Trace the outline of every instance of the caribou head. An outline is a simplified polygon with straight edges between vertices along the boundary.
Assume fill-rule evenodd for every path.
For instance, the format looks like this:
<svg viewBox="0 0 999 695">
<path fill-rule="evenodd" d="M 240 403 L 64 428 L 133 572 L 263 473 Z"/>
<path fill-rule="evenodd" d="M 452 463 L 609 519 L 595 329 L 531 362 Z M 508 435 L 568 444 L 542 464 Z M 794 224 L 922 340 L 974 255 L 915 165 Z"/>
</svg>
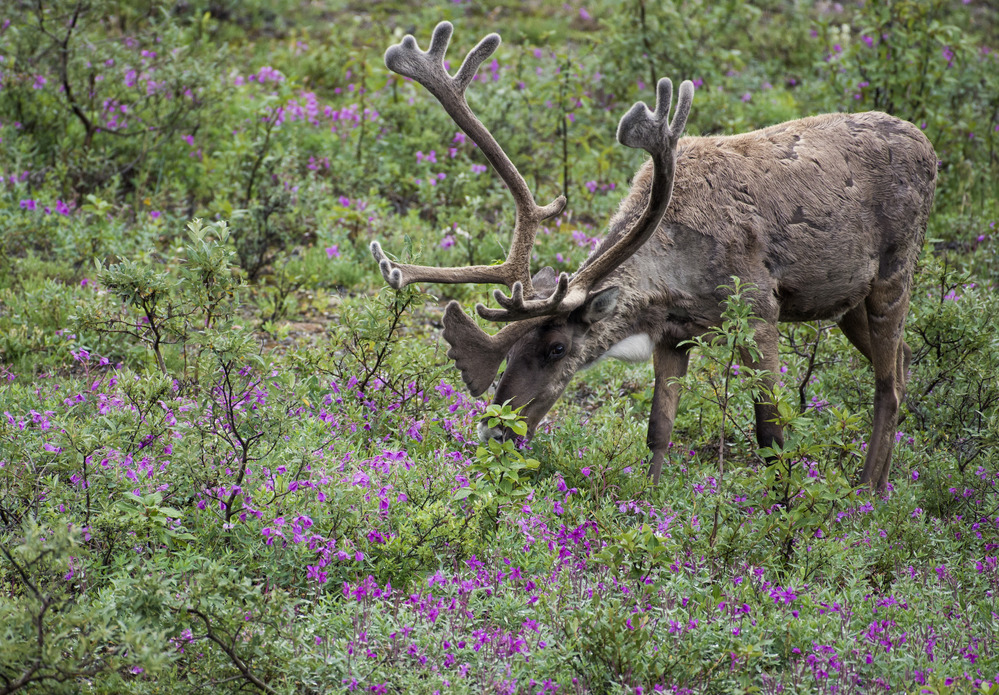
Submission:
<svg viewBox="0 0 999 695">
<path fill-rule="evenodd" d="M 510 295 L 494 290 L 499 309 L 477 304 L 476 311 L 485 319 L 508 324 L 495 335 L 488 335 L 452 301 L 444 313 L 444 337 L 451 346 L 449 353 L 473 396 L 481 395 L 492 385 L 504 358 L 509 365 L 497 389 L 496 400 L 521 408 L 532 432 L 566 387 L 575 371 L 596 359 L 593 341 L 586 340 L 594 326 L 614 313 L 619 293 L 617 286 L 597 287 L 624 261 L 634 254 L 654 232 L 668 207 L 675 168 L 676 147 L 691 107 L 694 86 L 688 81 L 681 84 L 679 102 L 672 121 L 668 120 L 672 97 L 672 82 L 664 78 L 657 86 L 657 108 L 651 112 L 644 103 L 636 103 L 621 120 L 617 136 L 621 144 L 650 152 L 653 171 L 652 193 L 643 212 L 604 249 L 590 258 L 571 278 L 546 267 L 532 277 L 529 258 L 541 223 L 561 213 L 566 202 L 562 195 L 544 207 L 537 205 L 523 178 L 491 134 L 469 109 L 463 93 L 481 63 L 495 51 L 501 41 L 497 33 L 487 36 L 468 54 L 454 78 L 446 72 L 442 61 L 453 30 L 451 23 L 443 22 L 435 28 L 428 52 L 420 51 L 412 35 L 387 50 L 385 60 L 387 67 L 424 85 L 479 148 L 508 187 L 515 201 L 516 219 L 508 257 L 501 265 L 444 268 L 396 264 L 388 259 L 376 240 L 370 248 L 387 282 L 397 290 L 412 282 L 465 283 L 496 283 L 508 286 Z M 502 433 L 483 430 L 483 434 L 498 436 Z"/>
<path fill-rule="evenodd" d="M 454 361 L 472 395 L 479 396 L 492 385 L 504 359 L 508 365 L 497 386 L 495 400 L 521 407 L 531 434 L 577 372 L 604 356 L 641 361 L 653 356 L 656 379 L 647 441 L 652 452 L 650 475 L 658 480 L 669 444 L 679 396 L 676 380 L 687 368 L 686 341 L 720 324 L 723 288 L 735 275 L 752 285 L 759 357 L 742 357 L 766 373 L 765 386 L 773 385 L 778 366 L 777 322 L 832 319 L 875 368 L 875 426 L 861 480 L 879 490 L 886 485 L 899 403 L 904 393 L 910 351 L 901 338 L 912 277 L 935 187 L 936 154 L 918 128 L 885 114 L 834 114 L 785 123 L 752 133 L 723 137 L 681 138 L 695 92 L 689 80 L 680 85 L 675 113 L 669 119 L 673 92 L 671 80 L 659 80 L 654 110 L 639 101 L 621 118 L 616 135 L 622 145 L 645 150 L 651 156 L 637 174 L 602 243 L 572 276 L 545 267 L 532 276 L 529 259 L 541 223 L 563 211 L 565 197 L 538 206 L 521 174 L 467 104 L 464 93 L 480 65 L 498 48 L 500 37 L 491 33 L 469 52 L 454 77 L 444 68 L 444 56 L 454 28 L 444 21 L 435 28 L 428 51 L 421 51 L 412 35 L 386 50 L 386 66 L 426 87 L 481 151 L 512 193 L 517 213 L 508 256 L 500 265 L 441 268 L 391 262 L 376 240 L 370 247 L 386 281 L 397 290 L 412 282 L 503 284 L 510 292 L 493 291 L 498 308 L 476 305 L 480 317 L 505 324 L 496 334 L 487 334 L 452 300 L 444 311 L 444 334 Z M 757 439 L 763 447 L 783 443 L 775 406 L 763 390 L 756 405 Z M 503 437 L 508 433 L 480 426 L 482 437 Z"/>
</svg>

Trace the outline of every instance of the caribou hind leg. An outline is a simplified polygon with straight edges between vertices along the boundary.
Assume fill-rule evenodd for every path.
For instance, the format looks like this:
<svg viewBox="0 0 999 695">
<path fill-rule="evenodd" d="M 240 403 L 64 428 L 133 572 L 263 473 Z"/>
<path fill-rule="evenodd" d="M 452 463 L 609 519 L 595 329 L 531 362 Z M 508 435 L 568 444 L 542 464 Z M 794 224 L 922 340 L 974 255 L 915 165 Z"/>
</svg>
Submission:
<svg viewBox="0 0 999 695">
<path fill-rule="evenodd" d="M 838 326 L 850 342 L 865 357 L 873 363 L 870 335 L 867 318 L 867 310 L 864 303 L 860 303 L 844 315 L 838 322 Z"/>
<path fill-rule="evenodd" d="M 866 306 L 862 303 L 846 313 L 838 323 L 839 328 L 848 339 L 868 361 L 873 362 L 870 332 L 868 325 L 867 312 Z M 910 363 L 912 354 L 911 349 L 903 338 L 896 370 L 896 395 L 900 406 L 904 400 Z"/>
<path fill-rule="evenodd" d="M 897 274 L 894 278 L 876 280 L 864 304 L 869 337 L 867 345 L 874 371 L 875 385 L 873 430 L 860 483 L 870 486 L 874 491 L 881 492 L 886 488 L 890 467 L 899 407 L 905 388 L 906 371 L 911 352 L 902 339 L 903 327 L 909 303 L 908 279 Z"/>
</svg>

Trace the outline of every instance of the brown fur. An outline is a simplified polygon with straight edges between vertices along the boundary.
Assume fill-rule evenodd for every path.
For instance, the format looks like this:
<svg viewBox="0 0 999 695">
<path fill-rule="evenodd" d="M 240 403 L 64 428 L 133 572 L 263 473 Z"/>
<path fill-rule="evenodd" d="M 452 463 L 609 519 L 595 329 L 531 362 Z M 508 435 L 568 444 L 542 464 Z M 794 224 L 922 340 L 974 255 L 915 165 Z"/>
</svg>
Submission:
<svg viewBox="0 0 999 695">
<path fill-rule="evenodd" d="M 755 336 L 762 356 L 756 366 L 777 373 L 777 321 L 836 319 L 849 339 L 873 362 L 876 382 L 874 428 L 861 481 L 881 491 L 886 486 L 898 406 L 904 393 L 909 351 L 902 338 L 912 279 L 934 194 L 937 159 L 930 143 L 915 126 L 882 113 L 818 115 L 735 136 L 682 138 L 679 143 L 672 201 L 659 227 L 646 244 L 608 276 L 594 289 L 620 288 L 615 310 L 599 320 L 585 319 L 580 309 L 531 328 L 510 350 L 507 369 L 497 389 L 496 400 L 522 405 L 532 431 L 568 384 L 573 374 L 628 336 L 646 332 L 655 343 L 656 386 L 649 432 L 653 476 L 658 479 L 676 411 L 678 391 L 667 389 L 668 380 L 686 370 L 686 351 L 678 344 L 719 324 L 724 289 L 734 275 L 758 288 L 751 298 L 759 321 Z M 636 175 L 630 193 L 610 222 L 608 236 L 581 270 L 606 250 L 643 212 L 650 194 L 651 166 L 648 162 Z M 757 405 L 757 435 L 762 447 L 783 441 L 773 405 L 762 397 Z M 568 351 L 564 359 L 551 360 L 551 348 L 558 343 Z"/>
</svg>

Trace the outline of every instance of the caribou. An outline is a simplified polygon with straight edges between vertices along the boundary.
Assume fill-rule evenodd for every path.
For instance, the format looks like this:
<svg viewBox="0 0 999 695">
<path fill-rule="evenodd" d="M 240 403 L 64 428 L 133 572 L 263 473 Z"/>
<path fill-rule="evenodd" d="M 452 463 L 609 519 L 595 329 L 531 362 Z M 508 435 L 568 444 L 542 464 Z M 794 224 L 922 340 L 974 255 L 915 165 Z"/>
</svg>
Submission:
<svg viewBox="0 0 999 695">
<path fill-rule="evenodd" d="M 473 397 L 491 387 L 504 360 L 507 366 L 496 387 L 494 401 L 522 409 L 530 437 L 577 372 L 604 357 L 654 362 L 654 391 L 648 428 L 649 474 L 657 483 L 667 456 L 680 393 L 677 381 L 688 369 L 688 341 L 720 325 L 723 302 L 733 275 L 755 288 L 750 294 L 758 356 L 741 356 L 766 375 L 755 401 L 756 437 L 761 448 L 784 444 L 771 389 L 778 373 L 778 322 L 832 320 L 874 368 L 873 428 L 859 482 L 877 492 L 886 489 L 900 403 L 904 397 L 911 350 L 902 338 L 914 273 L 934 195 L 938 159 L 926 136 L 910 123 L 881 112 L 819 115 L 730 136 L 682 137 L 695 92 L 691 81 L 680 84 L 674 116 L 669 118 L 674 87 L 668 78 L 658 81 L 654 111 L 639 101 L 621 118 L 616 137 L 623 146 L 644 149 L 650 157 L 637 172 L 601 243 L 571 276 L 546 267 L 531 276 L 531 254 L 541 223 L 562 213 L 565 197 L 539 206 L 517 168 L 469 106 L 464 94 L 479 67 L 501 44 L 498 34 L 489 34 L 470 51 L 453 77 L 443 65 L 453 26 L 443 21 L 435 29 L 427 52 L 409 35 L 385 52 L 386 67 L 425 86 L 479 149 L 511 192 L 515 206 L 515 222 L 507 259 L 499 265 L 439 268 L 390 261 L 376 240 L 369 247 L 387 283 L 397 290 L 413 282 L 503 284 L 511 293 L 493 290 L 498 309 L 476 304 L 479 316 L 506 325 L 490 336 L 452 300 L 443 313 L 444 336 L 452 358 Z M 510 433 L 481 423 L 480 436 L 498 438 Z"/>
</svg>

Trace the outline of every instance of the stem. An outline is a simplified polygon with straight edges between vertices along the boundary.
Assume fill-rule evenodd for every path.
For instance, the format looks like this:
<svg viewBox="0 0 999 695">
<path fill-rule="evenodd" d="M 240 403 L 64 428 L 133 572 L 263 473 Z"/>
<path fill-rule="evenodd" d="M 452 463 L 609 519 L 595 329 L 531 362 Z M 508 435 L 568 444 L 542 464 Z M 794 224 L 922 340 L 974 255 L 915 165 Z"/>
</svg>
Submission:
<svg viewBox="0 0 999 695">
<path fill-rule="evenodd" d="M 75 96 L 69 79 L 68 64 L 70 51 L 69 44 L 83 9 L 83 3 L 79 2 L 75 5 L 71 19 L 67 26 L 66 34 L 59 40 L 45 28 L 44 11 L 41 0 L 36 3 L 36 14 L 40 30 L 50 38 L 57 42 L 59 55 L 59 75 L 68 106 L 72 112 L 82 124 L 85 130 L 85 138 L 81 148 L 85 151 L 89 150 L 97 128 L 80 106 Z"/>
<path fill-rule="evenodd" d="M 269 149 L 269 145 L 272 133 L 277 121 L 278 112 L 281 107 L 277 106 L 272 111 L 270 117 L 266 120 L 267 124 L 264 141 L 253 164 L 247 181 L 244 199 L 244 206 L 248 207 L 252 197 L 255 180 L 260 167 Z"/>
<path fill-rule="evenodd" d="M 725 427 L 730 396 L 730 384 L 732 368 L 735 363 L 735 352 L 733 351 L 726 366 L 720 401 L 721 418 L 720 429 L 720 437 L 718 453 L 719 477 L 723 476 L 724 472 Z"/>
<path fill-rule="evenodd" d="M 201 619 L 204 622 L 206 631 L 206 638 L 218 645 L 229 658 L 232 663 L 240 672 L 245 679 L 261 690 L 269 694 L 276 695 L 276 691 L 264 681 L 250 671 L 249 666 L 236 653 L 233 647 L 225 644 L 213 630 L 207 616 L 195 609 L 189 608 L 189 612 Z"/>
<path fill-rule="evenodd" d="M 566 206 L 569 206 L 570 179 L 569 166 L 568 143 L 568 114 L 565 110 L 565 100 L 568 89 L 568 83 L 571 65 L 567 55 L 567 57 L 562 69 L 563 75 L 563 79 L 560 84 L 560 102 L 563 106 L 563 112 L 561 122 L 561 128 L 563 176 L 563 182 L 562 189 L 566 199 Z"/>
<path fill-rule="evenodd" d="M 384 360 L 390 351 L 393 334 L 400 324 L 401 318 L 413 297 L 408 296 L 402 300 L 401 307 L 399 294 L 393 294 L 393 313 L 390 325 L 383 341 L 381 347 L 376 355 L 375 363 L 370 369 L 366 369 L 367 373 L 364 379 L 359 386 L 359 390 L 363 393 L 371 379 L 375 376 Z"/>
<path fill-rule="evenodd" d="M 799 399 L 801 412 L 804 412 L 806 408 L 806 403 L 807 387 L 813 373 L 817 358 L 818 350 L 822 334 L 822 329 L 817 326 L 815 339 L 811 346 L 811 350 L 808 357 L 808 364 L 805 373 L 799 382 Z"/>
<path fill-rule="evenodd" d="M 366 58 L 362 56 L 361 66 L 360 97 L 360 114 L 359 135 L 355 155 L 356 162 L 360 165 L 362 161 L 363 149 L 363 143 L 365 135 L 365 126 L 366 120 L 365 115 L 366 93 L 366 79 L 367 75 L 366 62 Z"/>
<path fill-rule="evenodd" d="M 249 454 L 256 441 L 263 436 L 263 431 L 244 439 L 239 433 L 235 417 L 234 389 L 230 378 L 232 366 L 231 364 L 223 364 L 221 368 L 224 376 L 224 403 L 226 419 L 235 442 L 226 437 L 226 439 L 233 448 L 239 462 L 239 473 L 237 474 L 234 487 L 241 485 L 251 458 Z M 225 520 L 229 524 L 234 513 L 232 505 L 238 492 L 232 489 L 226 502 Z M 244 394 L 256 386 L 260 382 L 255 382 L 244 388 Z"/>
<path fill-rule="evenodd" d="M 162 374 L 166 377 L 167 371 L 164 359 L 161 353 L 160 346 L 162 339 L 157 323 L 157 317 L 155 313 L 155 303 L 150 304 L 144 299 L 142 305 L 143 310 L 149 323 L 149 328 L 153 335 L 152 348 L 159 368 Z"/>
<path fill-rule="evenodd" d="M 88 474 L 87 455 L 83 455 L 83 462 L 82 466 L 83 470 L 83 479 L 86 496 L 86 504 L 85 525 L 90 526 L 91 510 L 92 512 L 90 485 L 89 486 Z"/>
<path fill-rule="evenodd" d="M 658 73 L 653 56 L 652 48 L 648 33 L 646 14 L 645 0 L 638 0 L 642 42 L 645 49 L 645 56 L 647 60 L 650 72 L 650 83 L 654 88 L 657 83 L 657 77 Z"/>
</svg>

